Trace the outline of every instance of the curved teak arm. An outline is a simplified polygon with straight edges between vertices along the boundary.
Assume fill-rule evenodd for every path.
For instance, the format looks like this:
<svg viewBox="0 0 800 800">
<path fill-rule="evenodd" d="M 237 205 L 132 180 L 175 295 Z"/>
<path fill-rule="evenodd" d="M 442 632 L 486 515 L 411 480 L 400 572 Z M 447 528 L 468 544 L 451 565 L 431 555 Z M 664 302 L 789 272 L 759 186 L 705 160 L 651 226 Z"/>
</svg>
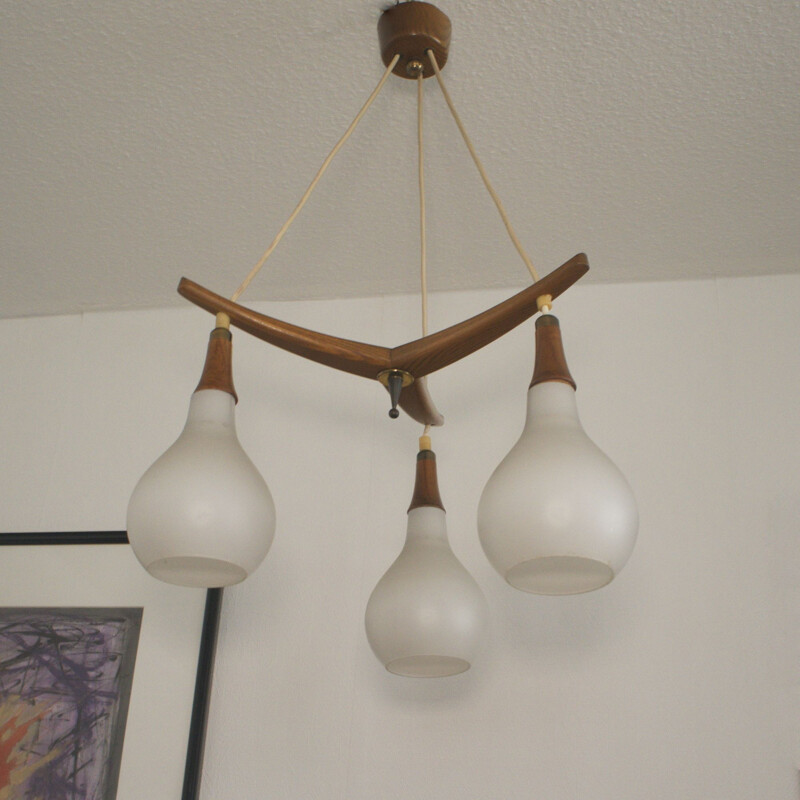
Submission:
<svg viewBox="0 0 800 800">
<path fill-rule="evenodd" d="M 433 334 L 392 349 L 390 355 L 392 368 L 405 370 L 417 377 L 434 372 L 455 362 L 492 342 L 537 313 L 537 298 L 543 295 L 550 295 L 554 298 L 561 294 L 589 270 L 586 254 L 578 254 L 561 266 L 522 291 L 493 307 L 469 319 Z"/>
<path fill-rule="evenodd" d="M 538 312 L 536 299 L 543 295 L 559 296 L 589 270 L 586 254 L 578 254 L 542 279 L 499 304 L 469 319 L 438 332 L 391 349 L 332 336 L 290 324 L 253 311 L 221 296 L 185 278 L 181 279 L 177 292 L 196 305 L 214 314 L 222 312 L 228 315 L 233 325 L 271 344 L 306 358 L 349 373 L 373 379 L 385 370 L 396 369 L 410 373 L 416 380 L 402 391 L 399 405 L 416 420 L 425 424 L 441 425 L 442 419 L 431 400 L 424 382 L 419 379 L 464 357 L 492 342 Z"/>
</svg>

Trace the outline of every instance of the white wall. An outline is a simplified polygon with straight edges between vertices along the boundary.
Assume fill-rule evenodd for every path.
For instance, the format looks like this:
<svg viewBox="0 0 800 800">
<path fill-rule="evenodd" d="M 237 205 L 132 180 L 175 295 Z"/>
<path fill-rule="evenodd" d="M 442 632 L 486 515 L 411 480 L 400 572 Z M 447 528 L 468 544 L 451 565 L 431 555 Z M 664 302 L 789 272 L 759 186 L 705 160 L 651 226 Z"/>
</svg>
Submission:
<svg viewBox="0 0 800 800">
<path fill-rule="evenodd" d="M 387 395 L 375 384 L 324 369 L 240 335 L 234 337 L 239 437 L 271 486 L 278 508 L 278 534 L 268 559 L 250 581 L 227 591 L 207 747 L 204 797 L 209 800 L 287 798 L 330 800 L 591 798 L 608 800 L 797 798 L 800 760 L 800 422 L 797 411 L 800 394 L 800 275 L 771 278 L 575 287 L 557 305 L 585 428 L 626 473 L 641 503 L 641 538 L 621 577 L 599 592 L 573 598 L 540 598 L 513 591 L 490 569 L 477 542 L 475 512 L 482 485 L 520 431 L 533 354 L 533 323 L 430 380 L 431 390 L 448 423 L 433 436 L 453 547 L 486 592 L 494 627 L 484 655 L 468 674 L 444 680 L 401 679 L 385 672 L 370 653 L 363 630 L 363 610 L 373 586 L 401 548 L 412 485 L 418 425 L 387 419 Z M 0 530 L 122 529 L 128 496 L 139 475 L 179 433 L 202 363 L 211 317 L 191 309 L 2 321 L 0 359 Z M 417 336 L 417 298 L 391 298 L 256 305 L 269 314 L 352 338 L 393 345 Z M 439 328 L 501 300 L 509 291 L 433 295 L 431 321 Z"/>
</svg>

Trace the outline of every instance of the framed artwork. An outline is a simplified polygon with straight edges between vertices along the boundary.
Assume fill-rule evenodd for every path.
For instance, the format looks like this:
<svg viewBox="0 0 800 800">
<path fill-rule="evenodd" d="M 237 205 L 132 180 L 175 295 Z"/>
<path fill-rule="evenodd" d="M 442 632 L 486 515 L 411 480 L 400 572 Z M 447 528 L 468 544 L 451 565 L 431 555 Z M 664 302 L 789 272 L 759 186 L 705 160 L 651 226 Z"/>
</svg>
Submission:
<svg viewBox="0 0 800 800">
<path fill-rule="evenodd" d="M 139 800 L 144 797 L 198 800 L 207 717 L 222 591 L 191 589 L 164 584 L 148 575 L 134 558 L 125 532 L 0 533 L 0 800 Z"/>
</svg>

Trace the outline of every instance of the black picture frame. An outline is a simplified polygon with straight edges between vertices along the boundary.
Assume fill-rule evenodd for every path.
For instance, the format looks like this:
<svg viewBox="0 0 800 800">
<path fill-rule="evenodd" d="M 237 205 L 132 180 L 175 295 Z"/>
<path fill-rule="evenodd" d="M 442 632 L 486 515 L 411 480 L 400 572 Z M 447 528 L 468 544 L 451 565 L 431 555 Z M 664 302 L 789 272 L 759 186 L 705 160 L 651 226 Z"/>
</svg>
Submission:
<svg viewBox="0 0 800 800">
<path fill-rule="evenodd" d="M 219 588 L 207 589 L 198 655 L 190 725 L 187 746 L 181 800 L 199 800 L 208 716 L 223 595 L 223 590 Z M 0 546 L 85 545 L 129 545 L 127 531 L 75 531 L 71 532 L 22 532 L 0 533 Z"/>
</svg>

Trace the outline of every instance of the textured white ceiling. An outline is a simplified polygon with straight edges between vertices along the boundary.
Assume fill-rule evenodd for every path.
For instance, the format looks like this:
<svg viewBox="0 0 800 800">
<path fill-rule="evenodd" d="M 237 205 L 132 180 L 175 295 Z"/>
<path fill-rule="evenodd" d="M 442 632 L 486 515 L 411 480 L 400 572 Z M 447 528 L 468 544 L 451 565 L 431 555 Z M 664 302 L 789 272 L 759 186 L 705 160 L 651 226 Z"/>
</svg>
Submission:
<svg viewBox="0 0 800 800">
<path fill-rule="evenodd" d="M 381 74 L 375 27 L 382 6 L 374 0 L 175 2 L 159 0 L 0 0 L 2 48 L 2 213 L 0 217 L 0 315 L 13 316 L 184 303 L 173 291 L 181 274 L 228 295 L 257 260 Z M 588 252 L 594 281 L 653 280 L 800 271 L 800 5 L 794 0 L 671 2 L 665 0 L 440 0 L 453 22 L 453 45 L 445 76 L 464 120 L 521 237 L 541 272 L 548 272 L 578 251 Z M 393 77 L 244 301 L 416 291 L 418 269 L 414 84 Z M 528 278 L 477 175 L 433 81 L 426 82 L 430 286 L 435 289 L 522 285 Z"/>
</svg>

